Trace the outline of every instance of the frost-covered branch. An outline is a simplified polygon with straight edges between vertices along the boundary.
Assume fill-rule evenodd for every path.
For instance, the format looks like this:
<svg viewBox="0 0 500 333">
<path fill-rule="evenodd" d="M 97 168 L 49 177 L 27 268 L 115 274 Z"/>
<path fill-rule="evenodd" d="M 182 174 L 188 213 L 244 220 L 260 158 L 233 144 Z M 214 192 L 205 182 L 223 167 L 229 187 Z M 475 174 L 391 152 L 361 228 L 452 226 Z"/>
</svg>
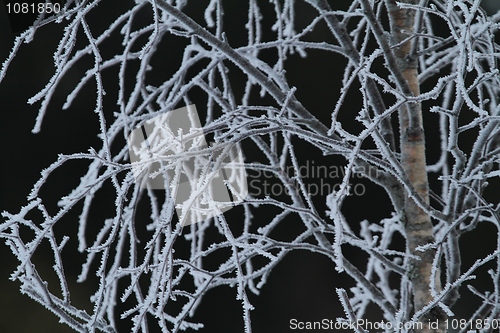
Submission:
<svg viewBox="0 0 500 333">
<path fill-rule="evenodd" d="M 290 252 L 301 250 L 328 257 L 340 276 L 350 278 L 352 289 L 336 289 L 346 316 L 342 323 L 367 318 L 375 306 L 381 319 L 391 323 L 440 321 L 438 327 L 422 329 L 444 332 L 444 318 L 453 318 L 462 293 L 470 292 L 482 305 L 468 314 L 471 320 L 493 320 L 499 316 L 500 241 L 498 237 L 490 253 L 464 268 L 465 239 L 486 225 L 500 233 L 500 204 L 494 188 L 498 185 L 500 142 L 500 84 L 497 66 L 500 49 L 496 41 L 500 15 L 489 16 L 476 1 L 409 0 L 353 1 L 345 8 L 331 0 L 281 0 L 241 2 L 237 15 L 244 35 L 233 37 L 225 9 L 229 5 L 220 0 L 197 1 L 153 0 L 121 5 L 121 13 L 111 19 L 104 13 L 100 27 L 90 15 L 99 15 L 99 1 L 68 1 L 57 15 L 40 17 L 30 29 L 19 36 L 0 73 L 0 80 L 8 79 L 14 58 L 47 26 L 60 24 L 60 41 L 53 51 L 53 76 L 28 102 L 40 106 L 33 133 L 43 131 L 44 120 L 58 98 L 66 76 L 81 65 L 82 73 L 60 108 L 71 109 L 83 95 L 92 101 L 99 143 L 86 151 L 61 154 L 43 170 L 18 212 L 3 212 L 0 234 L 20 263 L 11 278 L 22 282 L 21 291 L 46 307 L 77 332 L 118 332 L 121 321 L 129 321 L 133 332 L 198 330 L 204 325 L 191 320 L 208 291 L 223 286 L 235 287 L 235 297 L 241 304 L 244 332 L 252 332 L 252 305 L 248 293 L 258 294 L 273 270 Z M 315 53 L 339 65 L 336 75 L 320 71 L 328 82 L 338 81 L 342 87 L 316 106 L 305 97 L 315 89 L 289 78 L 297 60 L 308 70 L 315 67 Z M 73 284 L 63 264 L 70 254 L 81 252 L 81 270 L 76 282 L 93 286 L 90 313 L 78 307 L 71 298 Z M 322 159 L 314 171 L 323 171 L 342 160 L 339 184 L 326 171 L 316 177 L 329 186 L 315 192 L 310 177 L 301 170 L 314 158 Z M 57 171 L 65 172 L 77 184 L 53 206 L 47 194 Z M 51 250 L 57 284 L 48 283 L 36 260 L 43 248 Z M 385 191 L 387 201 L 370 192 L 352 195 L 356 176 Z M 382 218 L 357 221 L 345 204 L 350 200 L 363 210 L 377 209 Z M 490 284 L 472 285 L 474 276 L 487 277 Z M 82 175 L 71 169 L 72 162 L 86 165 Z M 356 261 L 347 252 L 355 248 L 365 259 Z M 265 192 L 269 183 L 282 189 L 280 194 Z M 113 209 L 96 213 L 106 199 Z M 177 120 L 178 110 L 185 110 L 186 119 Z M 228 199 L 214 199 L 220 189 Z M 75 225 L 75 234 L 69 234 L 67 224 Z M 281 226 L 290 232 L 283 237 Z"/>
</svg>

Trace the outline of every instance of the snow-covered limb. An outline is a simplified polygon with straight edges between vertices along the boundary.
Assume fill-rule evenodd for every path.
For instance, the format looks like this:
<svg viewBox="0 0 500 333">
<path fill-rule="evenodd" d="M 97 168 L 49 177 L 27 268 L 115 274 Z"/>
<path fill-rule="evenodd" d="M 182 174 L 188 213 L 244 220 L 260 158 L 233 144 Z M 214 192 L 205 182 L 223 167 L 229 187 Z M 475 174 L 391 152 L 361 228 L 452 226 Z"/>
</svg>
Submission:
<svg viewBox="0 0 500 333">
<path fill-rule="evenodd" d="M 247 292 L 258 293 L 275 267 L 292 251 L 304 250 L 328 257 L 339 272 L 355 282 L 350 290 L 336 289 L 348 321 L 367 318 L 374 305 L 388 322 L 417 321 L 439 311 L 452 316 L 466 285 L 483 304 L 468 315 L 472 320 L 499 317 L 500 243 L 498 236 L 492 250 L 464 271 L 462 257 L 467 250 L 462 237 L 487 225 L 500 234 L 500 205 L 494 191 L 499 179 L 500 129 L 500 83 L 497 66 L 500 48 L 495 39 L 500 20 L 500 14 L 488 16 L 478 1 L 408 0 L 403 2 L 355 0 L 343 9 L 333 0 L 270 0 L 267 6 L 255 0 L 240 3 L 240 23 L 246 37 L 235 41 L 224 18 L 224 1 L 158 0 L 136 1 L 99 29 L 86 17 L 99 13 L 99 1 L 68 1 L 59 15 L 43 17 L 17 39 L 10 55 L 3 63 L 0 80 L 4 79 L 13 60 L 46 24 L 62 24 L 60 42 L 54 49 L 52 78 L 28 102 L 41 104 L 33 132 L 43 131 L 42 122 L 56 96 L 65 75 L 88 59 L 92 60 L 66 98 L 63 108 L 71 108 L 86 86 L 95 82 L 94 111 L 100 143 L 86 152 L 59 155 L 41 174 L 19 213 L 3 212 L 0 234 L 20 262 L 12 277 L 22 282 L 22 291 L 46 307 L 77 332 L 116 332 L 120 320 L 131 320 L 132 332 L 148 332 L 154 325 L 164 332 L 201 329 L 203 324 L 189 321 L 208 291 L 223 285 L 234 287 L 242 308 L 244 332 L 252 332 L 251 306 Z M 341 82 L 341 90 L 329 94 L 326 103 L 317 108 L 304 98 L 312 88 L 289 79 L 290 62 L 298 53 L 307 71 L 308 55 L 325 54 L 334 62 L 344 61 L 345 66 L 327 80 Z M 359 175 L 385 191 L 392 206 L 380 219 L 353 220 L 344 203 L 356 199 L 360 208 L 377 199 L 372 193 L 352 197 L 352 180 Z M 88 283 L 94 273 L 97 279 L 90 315 L 72 303 L 72 284 L 63 264 L 68 253 L 84 252 L 78 283 Z M 305 159 L 319 151 L 330 166 L 343 160 L 339 183 L 324 192 L 314 192 L 308 175 L 303 172 Z M 175 130 L 163 123 L 150 129 L 152 119 L 172 120 L 172 110 L 196 103 L 202 117 L 200 126 Z M 59 169 L 74 177 L 76 186 L 65 195 L 57 198 L 58 208 L 51 207 L 45 193 Z M 238 176 L 237 169 L 258 173 L 259 191 L 270 178 L 282 190 L 280 194 L 240 192 L 246 180 Z M 43 247 L 51 251 L 57 286 L 48 285 L 35 260 Z M 470 279 L 488 265 L 490 285 L 473 286 Z M 104 191 L 114 210 L 95 215 L 99 194 Z M 213 180 L 218 178 L 230 201 L 214 200 Z M 238 147 L 245 158 L 227 167 L 232 147 Z M 124 144 L 135 130 L 144 138 L 137 147 Z M 364 255 L 365 261 L 352 261 L 345 250 L 354 248 Z M 280 238 L 280 226 L 293 221 L 289 239 Z M 182 182 L 195 189 L 179 204 Z M 82 175 L 69 170 L 70 163 L 87 163 Z M 109 107 L 106 95 L 116 90 L 116 107 Z M 63 224 L 77 223 L 76 235 L 67 234 Z M 427 156 L 428 164 L 419 156 L 437 146 L 437 156 Z M 161 178 L 163 187 L 151 186 L 154 177 Z M 212 145 L 196 145 L 208 137 Z M 165 44 L 174 56 L 165 58 Z M 81 209 L 75 222 L 71 211 Z M 205 217 L 193 224 L 192 216 Z M 142 158 L 132 161 L 133 153 Z"/>
</svg>

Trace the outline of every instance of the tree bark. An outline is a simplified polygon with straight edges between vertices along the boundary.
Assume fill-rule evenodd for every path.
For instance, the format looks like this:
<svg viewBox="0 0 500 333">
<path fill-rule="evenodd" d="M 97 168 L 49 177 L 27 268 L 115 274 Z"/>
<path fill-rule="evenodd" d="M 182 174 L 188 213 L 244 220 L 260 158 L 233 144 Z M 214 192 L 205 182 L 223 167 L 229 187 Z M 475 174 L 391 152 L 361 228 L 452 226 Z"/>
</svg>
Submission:
<svg viewBox="0 0 500 333">
<path fill-rule="evenodd" d="M 433 227 L 429 214 L 419 207 L 407 193 L 405 199 L 404 212 L 405 230 L 408 250 L 411 255 L 417 256 L 419 260 L 409 260 L 408 275 L 412 283 L 414 303 L 414 311 L 420 310 L 434 299 L 430 289 L 434 287 L 437 294 L 441 291 L 440 274 L 436 272 L 435 280 L 432 282 L 432 264 L 436 254 L 435 249 L 429 249 L 424 252 L 416 250 L 420 246 L 434 242 Z M 399 111 L 401 163 L 417 193 L 422 197 L 425 202 L 429 204 L 429 188 L 426 170 L 425 145 L 425 139 L 422 118 L 421 103 L 407 103 Z M 415 21 L 415 10 L 398 8 L 395 0 L 386 0 L 391 26 L 391 41 L 398 68 L 405 79 L 413 95 L 418 96 L 420 92 L 416 57 L 411 54 L 416 38 L 409 39 L 414 31 Z M 423 329 L 419 332 L 446 332 L 443 326 L 446 315 L 439 307 L 435 307 L 426 313 L 420 320 L 423 324 Z M 436 322 L 437 319 L 440 324 L 437 328 L 428 326 L 429 321 Z M 413 4 L 418 4 L 418 0 L 398 0 L 404 3 Z"/>
</svg>

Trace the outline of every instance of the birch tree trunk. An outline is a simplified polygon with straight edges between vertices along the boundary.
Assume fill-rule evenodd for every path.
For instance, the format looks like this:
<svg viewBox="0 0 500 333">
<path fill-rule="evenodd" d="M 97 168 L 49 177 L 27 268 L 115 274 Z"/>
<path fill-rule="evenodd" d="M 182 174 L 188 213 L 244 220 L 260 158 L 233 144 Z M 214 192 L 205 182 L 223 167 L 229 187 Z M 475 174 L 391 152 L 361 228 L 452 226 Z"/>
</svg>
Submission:
<svg viewBox="0 0 500 333">
<path fill-rule="evenodd" d="M 436 252 L 433 248 L 422 251 L 418 251 L 420 246 L 434 242 L 433 227 L 430 217 L 407 193 L 405 197 L 404 213 L 407 244 L 410 254 L 419 258 L 419 260 L 410 260 L 408 274 L 412 283 L 414 302 L 414 311 L 420 310 L 432 301 L 432 288 L 438 294 L 441 290 L 439 269 L 433 277 L 432 267 Z M 401 162 L 408 177 L 419 196 L 428 204 L 429 200 L 429 187 L 426 169 L 425 140 L 422 118 L 422 110 L 420 102 L 405 104 L 399 111 Z M 405 80 L 413 96 L 418 96 L 420 92 L 418 74 L 417 58 L 414 52 L 415 48 L 416 38 L 410 38 L 415 31 L 415 10 L 398 8 L 395 0 L 387 0 L 391 30 L 391 41 L 398 68 Z M 445 332 L 443 325 L 446 316 L 440 308 L 436 307 L 425 314 L 421 319 L 424 325 L 422 332 Z M 442 323 L 437 329 L 429 327 L 429 321 L 434 322 Z M 419 0 L 403 0 L 402 2 L 410 4 L 418 4 Z"/>
</svg>

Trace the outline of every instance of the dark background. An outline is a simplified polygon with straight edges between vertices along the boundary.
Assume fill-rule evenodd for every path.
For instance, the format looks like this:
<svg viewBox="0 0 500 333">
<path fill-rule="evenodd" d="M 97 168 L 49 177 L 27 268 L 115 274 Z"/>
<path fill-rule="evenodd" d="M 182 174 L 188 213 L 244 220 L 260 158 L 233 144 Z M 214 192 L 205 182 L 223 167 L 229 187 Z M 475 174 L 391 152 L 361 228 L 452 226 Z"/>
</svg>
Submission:
<svg viewBox="0 0 500 333">
<path fill-rule="evenodd" d="M 69 110 L 61 110 L 64 99 L 92 63 L 92 59 L 87 59 L 68 72 L 50 105 L 39 134 L 31 134 L 39 104 L 29 105 L 25 101 L 44 87 L 53 73 L 52 54 L 61 35 L 61 27 L 49 26 L 39 30 L 32 43 L 23 45 L 8 72 L 8 76 L 0 85 L 1 142 L 2 146 L 0 210 L 15 213 L 27 203 L 26 198 L 33 184 L 38 180 L 41 170 L 57 159 L 57 154 L 87 151 L 89 147 L 99 147 L 97 116 L 94 112 L 95 87 L 89 83 Z M 289 320 L 295 318 L 300 321 L 318 321 L 324 318 L 333 319 L 344 316 L 334 288 L 354 286 L 347 274 L 336 274 L 333 264 L 328 258 L 302 251 L 290 253 L 274 270 L 259 296 L 251 295 L 250 300 L 256 309 L 252 313 L 254 333 L 289 332 Z M 330 115 L 320 110 L 332 110 L 340 87 L 341 73 L 345 64 L 344 59 L 332 59 L 330 55 L 311 52 L 306 60 L 293 55 L 287 64 L 287 76 L 291 85 L 298 86 L 297 97 L 319 118 L 329 125 Z M 40 305 L 19 293 L 18 283 L 7 280 L 18 263 L 5 245 L 0 244 L 0 257 L 2 267 L 0 271 L 0 332 L 74 332 L 66 326 L 58 324 L 57 318 Z M 243 332 L 241 304 L 236 299 L 236 291 L 226 286 L 210 291 L 200 306 L 194 319 L 205 323 L 204 332 Z M 391 211 L 387 197 L 379 188 L 366 184 L 368 191 L 365 198 L 347 199 L 344 209 L 346 216 L 355 223 L 367 219 L 373 222 L 389 215 Z M 85 170 L 85 164 L 75 164 L 57 173 L 43 194 L 49 206 L 55 206 L 55 200 L 68 192 L 76 183 Z M 15 36 L 31 19 L 20 16 L 8 18 L 4 6 L 0 6 L 0 62 L 7 58 Z M 227 4 L 225 19 L 227 26 L 236 28 L 232 31 L 228 30 L 229 42 L 236 45 L 242 28 L 241 18 L 231 20 L 231 13 L 238 13 L 240 4 L 236 1 Z M 73 284 L 73 299 L 87 307 L 94 287 L 90 284 Z M 304 151 L 304 160 L 314 160 L 318 163 L 345 165 L 344 161 L 331 157 L 327 159 L 308 147 L 296 146 Z M 464 264 L 490 252 L 488 244 L 495 245 L 484 237 L 481 247 L 473 246 Z M 76 280 L 83 257 L 76 255 L 67 268 L 68 279 Z M 116 17 L 121 11 L 110 1 L 103 1 L 100 10 L 110 17 Z M 77 218 L 77 211 L 66 218 L 68 234 L 74 235 L 75 228 L 71 221 Z M 42 271 L 51 272 L 49 261 L 44 268 L 44 256 L 38 258 Z M 362 265 L 364 257 L 355 258 L 356 251 L 349 254 Z M 320 208 L 325 209 L 323 197 L 316 199 Z M 305 17 L 314 13 L 305 9 L 299 14 Z M 318 30 L 316 38 L 320 41 L 325 36 Z M 103 203 L 101 218 L 107 217 Z M 201 15 L 196 9 L 191 8 L 193 15 Z M 355 98 L 348 101 L 356 109 Z M 98 25 L 98 17 L 89 23 Z M 293 230 L 282 230 L 284 236 Z M 114 95 L 110 86 L 107 93 Z M 374 318 L 379 317 L 374 308 Z"/>
</svg>

